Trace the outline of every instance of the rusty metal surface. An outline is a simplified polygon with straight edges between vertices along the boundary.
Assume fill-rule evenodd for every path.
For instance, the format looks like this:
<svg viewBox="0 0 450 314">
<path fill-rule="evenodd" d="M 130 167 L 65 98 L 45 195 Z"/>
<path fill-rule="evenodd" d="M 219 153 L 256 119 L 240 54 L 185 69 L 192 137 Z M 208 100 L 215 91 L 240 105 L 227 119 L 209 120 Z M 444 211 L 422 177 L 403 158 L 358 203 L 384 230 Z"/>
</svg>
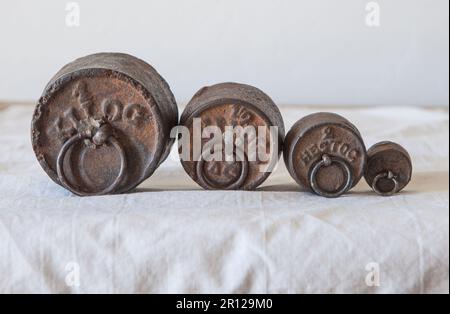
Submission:
<svg viewBox="0 0 450 314">
<path fill-rule="evenodd" d="M 377 194 L 384 196 L 390 196 L 401 191 L 410 182 L 412 175 L 412 164 L 410 156 L 406 150 L 401 146 L 399 144 L 387 141 L 383 141 L 374 145 L 368 150 L 367 165 L 365 173 L 365 178 L 367 182 Z"/>
<path fill-rule="evenodd" d="M 195 94 L 181 115 L 180 124 L 187 127 L 190 131 L 190 145 L 193 146 L 193 118 L 201 118 L 202 124 L 202 129 L 211 125 L 216 125 L 224 132 L 226 126 L 252 126 L 256 127 L 261 126 L 278 126 L 278 146 L 271 156 L 272 160 L 278 161 L 281 153 L 281 147 L 285 134 L 283 121 L 279 110 L 273 101 L 262 91 L 252 86 L 234 83 L 222 83 L 212 86 L 203 88 Z M 271 172 L 261 172 L 261 167 L 268 163 L 257 158 L 253 161 L 248 161 L 247 146 L 245 146 L 245 159 L 231 162 L 225 161 L 206 161 L 202 159 L 195 161 L 192 148 L 189 160 L 181 160 L 182 166 L 192 179 L 205 189 L 237 189 L 250 190 L 254 189 L 266 180 Z M 267 133 L 267 142 L 263 145 L 269 152 L 270 137 Z M 202 139 L 202 150 L 208 139 Z"/>
<path fill-rule="evenodd" d="M 178 114 L 176 103 L 167 83 L 150 65 L 130 55 L 114 53 L 100 53 L 78 59 L 62 68 L 49 82 L 37 104 L 33 117 L 31 132 L 33 148 L 39 162 L 51 179 L 78 195 L 93 195 L 125 192 L 131 190 L 153 173 L 157 167 L 167 156 L 173 142 L 170 138 L 170 130 L 177 124 Z"/>
<path fill-rule="evenodd" d="M 366 162 L 366 149 L 360 133 L 357 128 L 344 117 L 331 113 L 316 113 L 307 116 L 297 121 L 288 133 L 284 145 L 284 160 L 290 174 L 300 186 L 302 190 L 309 191 L 325 197 L 337 197 L 345 193 L 357 184 L 363 175 Z"/>
</svg>

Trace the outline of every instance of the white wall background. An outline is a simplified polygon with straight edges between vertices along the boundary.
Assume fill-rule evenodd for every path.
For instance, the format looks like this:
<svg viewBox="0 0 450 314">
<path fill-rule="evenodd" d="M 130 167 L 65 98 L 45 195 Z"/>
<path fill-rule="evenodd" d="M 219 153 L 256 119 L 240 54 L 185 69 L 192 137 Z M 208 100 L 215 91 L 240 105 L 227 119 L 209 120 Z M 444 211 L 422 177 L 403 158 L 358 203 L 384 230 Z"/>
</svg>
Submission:
<svg viewBox="0 0 450 314">
<path fill-rule="evenodd" d="M 202 86 L 224 81 L 236 81 L 251 84 L 261 88 L 280 104 L 361 105 L 434 105 L 448 106 L 449 62 L 449 0 L 378 0 L 380 7 L 380 27 L 368 27 L 365 22 L 367 0 L 161 0 L 144 1 L 80 0 L 80 27 L 66 27 L 66 0 L 2 0 L 0 6 L 0 100 L 36 100 L 47 82 L 60 67 L 77 57 L 96 52 L 109 51 L 126 52 L 137 56 L 152 64 L 168 81 L 179 102 L 185 102 Z"/>
</svg>

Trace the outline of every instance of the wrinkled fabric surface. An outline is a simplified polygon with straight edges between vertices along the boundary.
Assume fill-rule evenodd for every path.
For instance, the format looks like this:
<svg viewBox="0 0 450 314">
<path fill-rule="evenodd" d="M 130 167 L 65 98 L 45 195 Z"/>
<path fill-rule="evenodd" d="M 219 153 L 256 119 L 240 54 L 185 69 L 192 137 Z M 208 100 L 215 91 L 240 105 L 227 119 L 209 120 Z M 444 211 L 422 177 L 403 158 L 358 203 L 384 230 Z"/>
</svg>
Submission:
<svg viewBox="0 0 450 314">
<path fill-rule="evenodd" d="M 449 287 L 449 156 L 449 111 L 414 108 L 390 107 L 355 108 L 319 108 L 292 106 L 281 107 L 287 129 L 299 118 L 311 112 L 330 110 L 345 116 L 358 126 L 368 147 L 378 141 L 385 140 L 397 141 L 410 151 L 414 167 L 413 180 L 403 193 L 385 199 L 371 192 L 364 180 L 349 194 L 338 199 L 325 199 L 299 191 L 282 163 L 261 188 L 254 192 L 200 190 L 183 171 L 175 153 L 150 178 L 131 194 L 82 198 L 72 195 L 49 179 L 36 160 L 30 144 L 30 124 L 33 106 L 25 104 L 4 105 L 0 106 L 0 293 L 344 293 L 448 293 Z"/>
</svg>

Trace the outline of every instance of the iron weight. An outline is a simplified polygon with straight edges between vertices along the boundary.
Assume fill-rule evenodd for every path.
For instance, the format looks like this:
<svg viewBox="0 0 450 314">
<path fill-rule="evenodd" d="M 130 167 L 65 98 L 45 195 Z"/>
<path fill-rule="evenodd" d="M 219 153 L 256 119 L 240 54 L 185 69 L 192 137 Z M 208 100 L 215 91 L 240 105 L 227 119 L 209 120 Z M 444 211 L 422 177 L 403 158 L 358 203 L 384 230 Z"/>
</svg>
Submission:
<svg viewBox="0 0 450 314">
<path fill-rule="evenodd" d="M 222 83 L 216 85 L 205 87 L 198 91 L 186 107 L 180 118 L 180 124 L 189 129 L 191 138 L 188 140 L 191 146 L 189 160 L 181 160 L 182 166 L 190 177 L 204 189 L 242 190 L 253 190 L 266 180 L 271 171 L 263 171 L 268 164 L 277 162 L 281 154 L 281 146 L 285 136 L 284 125 L 281 114 L 278 108 L 268 95 L 255 87 L 236 83 Z M 249 160 L 248 146 L 246 144 L 241 155 L 245 156 L 240 160 L 236 158 L 231 162 L 225 161 L 225 157 L 220 161 L 211 160 L 206 161 L 201 154 L 196 154 L 192 148 L 193 144 L 193 125 L 194 118 L 200 119 L 202 131 L 206 126 L 218 126 L 223 134 L 227 127 L 234 127 L 239 126 L 243 127 L 252 126 L 256 130 L 260 127 L 266 127 L 267 132 L 265 140 L 258 141 L 260 147 L 270 154 L 268 161 L 262 160 L 258 157 Z M 207 149 L 208 138 L 202 138 L 201 143 L 201 153 Z M 277 141 L 269 134 L 271 125 L 277 129 Z"/>
<path fill-rule="evenodd" d="M 170 131 L 178 123 L 178 111 L 174 96 L 165 80 L 147 63 L 130 55 L 118 53 L 99 53 L 80 58 L 66 65 L 50 80 L 36 106 L 32 120 L 31 135 L 34 152 L 43 169 L 53 181 L 78 195 L 98 195 L 128 192 L 149 177 L 167 156 L 174 141 L 170 137 Z"/>
<path fill-rule="evenodd" d="M 314 192 L 318 195 L 331 198 L 340 196 L 348 191 L 356 185 L 363 175 L 366 162 L 366 149 L 362 138 L 357 128 L 345 118 L 336 114 L 323 112 L 311 114 L 297 121 L 288 133 L 284 145 L 284 160 L 290 174 L 300 186 L 302 190 Z"/>
<path fill-rule="evenodd" d="M 365 174 L 365 178 L 367 182 L 376 193 L 382 196 L 391 196 L 401 191 L 410 182 L 412 175 L 412 162 L 409 154 L 403 147 L 396 143 L 387 141 L 374 144 L 368 151 L 368 159 Z"/>
</svg>

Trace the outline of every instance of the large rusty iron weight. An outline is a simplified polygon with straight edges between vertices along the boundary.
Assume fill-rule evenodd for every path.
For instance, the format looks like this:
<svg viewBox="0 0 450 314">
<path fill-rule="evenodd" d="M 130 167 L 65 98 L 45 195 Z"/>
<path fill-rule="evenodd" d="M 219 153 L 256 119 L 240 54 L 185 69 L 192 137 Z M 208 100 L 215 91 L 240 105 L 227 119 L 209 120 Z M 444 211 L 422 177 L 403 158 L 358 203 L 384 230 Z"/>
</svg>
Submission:
<svg viewBox="0 0 450 314">
<path fill-rule="evenodd" d="M 97 195 L 128 192 L 149 177 L 168 155 L 173 141 L 170 137 L 170 131 L 178 123 L 178 111 L 174 96 L 165 80 L 148 63 L 129 55 L 117 53 L 99 53 L 78 59 L 66 65 L 50 80 L 37 104 L 32 121 L 32 145 L 37 158 L 42 167 L 52 180 L 78 195 Z"/>
</svg>

